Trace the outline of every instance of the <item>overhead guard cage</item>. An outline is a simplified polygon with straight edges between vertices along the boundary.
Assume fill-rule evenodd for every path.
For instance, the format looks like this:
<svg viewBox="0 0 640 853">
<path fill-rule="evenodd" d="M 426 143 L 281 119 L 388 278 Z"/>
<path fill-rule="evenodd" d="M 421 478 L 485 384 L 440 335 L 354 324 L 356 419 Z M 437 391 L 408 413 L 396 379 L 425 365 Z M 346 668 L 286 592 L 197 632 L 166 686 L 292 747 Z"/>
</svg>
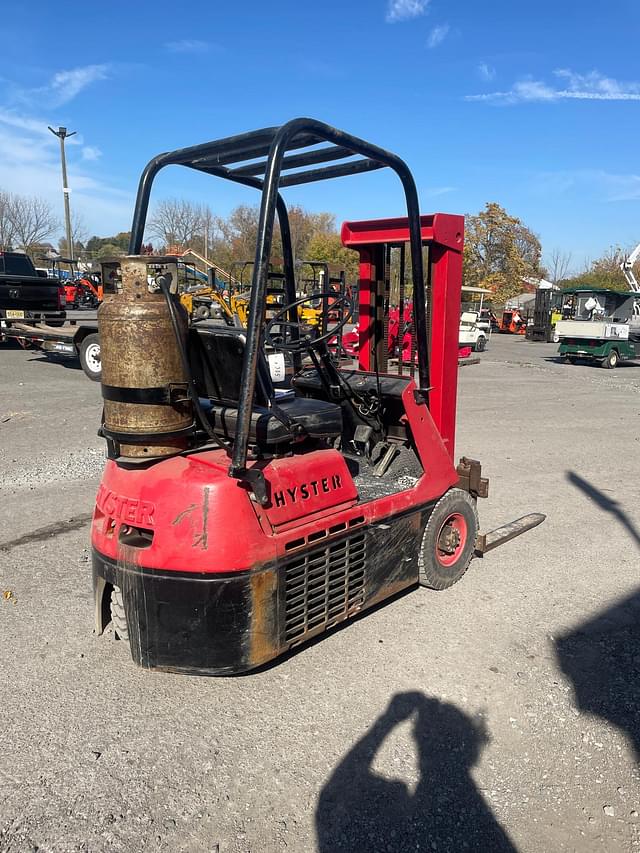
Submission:
<svg viewBox="0 0 640 853">
<path fill-rule="evenodd" d="M 243 362 L 236 438 L 229 472 L 230 476 L 242 478 L 246 472 L 247 452 L 258 355 L 262 342 L 261 307 L 265 300 L 275 216 L 277 212 L 282 237 L 285 289 L 289 302 L 295 301 L 295 278 L 287 208 L 279 190 L 286 187 L 362 173 L 389 167 L 399 176 L 405 194 L 412 268 L 414 323 L 426 326 L 425 288 L 422 251 L 422 237 L 417 191 L 413 177 L 406 163 L 394 154 L 352 135 L 311 118 L 298 118 L 278 127 L 266 128 L 158 155 L 148 163 L 140 179 L 135 206 L 129 250 L 130 254 L 140 254 L 153 181 L 160 170 L 169 165 L 180 165 L 257 189 L 262 193 L 250 300 L 246 345 Z M 425 335 L 417 350 L 419 387 L 426 400 L 430 381 L 429 356 Z"/>
</svg>

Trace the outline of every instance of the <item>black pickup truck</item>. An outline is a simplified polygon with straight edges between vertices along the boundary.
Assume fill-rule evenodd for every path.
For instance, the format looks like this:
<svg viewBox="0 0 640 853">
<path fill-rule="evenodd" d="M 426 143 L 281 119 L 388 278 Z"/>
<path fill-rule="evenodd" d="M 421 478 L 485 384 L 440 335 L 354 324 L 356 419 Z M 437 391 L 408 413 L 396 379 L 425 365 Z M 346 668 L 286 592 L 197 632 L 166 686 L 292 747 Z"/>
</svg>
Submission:
<svg viewBox="0 0 640 853">
<path fill-rule="evenodd" d="M 24 323 L 45 322 L 49 325 L 61 325 L 65 322 L 66 314 L 64 309 L 66 303 L 64 290 L 59 280 L 46 278 L 46 273 L 39 273 L 27 255 L 15 252 L 0 252 L 0 329 L 11 327 L 13 322 Z"/>
</svg>

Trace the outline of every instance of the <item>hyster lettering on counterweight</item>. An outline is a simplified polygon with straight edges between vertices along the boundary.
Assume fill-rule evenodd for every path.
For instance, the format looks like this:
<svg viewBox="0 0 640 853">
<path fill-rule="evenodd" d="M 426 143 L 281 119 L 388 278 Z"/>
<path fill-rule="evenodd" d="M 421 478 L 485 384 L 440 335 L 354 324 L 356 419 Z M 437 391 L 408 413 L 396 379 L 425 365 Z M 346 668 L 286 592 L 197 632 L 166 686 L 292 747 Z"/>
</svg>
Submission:
<svg viewBox="0 0 640 853">
<path fill-rule="evenodd" d="M 101 485 L 98 491 L 96 502 L 98 509 L 107 516 L 125 523 L 139 525 L 145 527 L 154 527 L 155 504 L 151 502 L 118 495 Z"/>
<path fill-rule="evenodd" d="M 335 474 L 330 477 L 327 477 L 280 490 L 274 492 L 273 499 L 274 506 L 278 508 L 308 500 L 323 493 L 328 493 L 342 488 L 342 480 L 340 475 Z"/>
</svg>

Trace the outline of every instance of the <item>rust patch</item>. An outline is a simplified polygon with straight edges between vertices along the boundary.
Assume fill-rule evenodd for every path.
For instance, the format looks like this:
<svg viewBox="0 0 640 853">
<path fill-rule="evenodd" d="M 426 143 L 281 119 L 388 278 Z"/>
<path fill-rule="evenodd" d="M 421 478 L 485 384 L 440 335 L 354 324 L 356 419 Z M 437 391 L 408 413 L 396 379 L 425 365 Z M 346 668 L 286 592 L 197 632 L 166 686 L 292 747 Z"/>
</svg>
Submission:
<svg viewBox="0 0 640 853">
<path fill-rule="evenodd" d="M 276 656 L 278 652 L 276 644 L 277 607 L 277 576 L 275 570 L 257 572 L 251 576 L 252 610 L 250 624 L 250 635 L 249 640 L 251 665 L 256 666 L 265 662 Z"/>
<path fill-rule="evenodd" d="M 368 600 L 362 609 L 368 609 L 397 594 L 412 587 L 416 587 L 418 583 L 417 576 L 393 581 L 388 583 Z"/>
</svg>

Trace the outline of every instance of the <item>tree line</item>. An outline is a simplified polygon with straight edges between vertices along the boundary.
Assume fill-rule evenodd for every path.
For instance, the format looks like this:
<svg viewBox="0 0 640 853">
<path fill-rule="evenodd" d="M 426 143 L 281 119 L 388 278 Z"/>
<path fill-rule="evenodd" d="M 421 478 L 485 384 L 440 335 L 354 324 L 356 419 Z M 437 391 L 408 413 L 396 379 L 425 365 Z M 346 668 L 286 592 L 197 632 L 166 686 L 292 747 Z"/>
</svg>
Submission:
<svg viewBox="0 0 640 853">
<path fill-rule="evenodd" d="M 541 243 L 537 235 L 520 220 L 495 202 L 489 202 L 478 214 L 465 216 L 464 284 L 491 290 L 493 303 L 500 306 L 509 298 L 522 292 L 525 285 L 546 277 L 563 288 L 586 285 L 625 290 L 627 286 L 620 265 L 626 254 L 620 247 L 613 247 L 579 271 L 573 271 L 571 253 L 556 249 L 543 260 Z M 253 259 L 258 228 L 259 206 L 239 205 L 226 217 L 215 215 L 208 206 L 183 199 L 166 199 L 157 204 L 147 224 L 145 251 L 174 252 L 191 248 L 229 272 L 238 264 Z M 61 224 L 48 201 L 36 196 L 10 193 L 0 189 L 0 250 L 18 249 L 27 252 L 36 260 L 48 247 L 47 242 L 61 232 Z M 325 261 L 334 267 L 345 270 L 348 282 L 356 280 L 358 275 L 358 254 L 342 246 L 334 213 L 311 212 L 298 205 L 289 208 L 289 221 L 294 258 L 298 261 Z M 125 231 L 107 237 L 87 236 L 81 217 L 75 212 L 72 218 L 72 235 L 76 258 L 91 260 L 126 254 L 131 232 Z M 282 257 L 282 243 L 277 226 L 271 255 L 276 260 Z M 65 237 L 61 237 L 56 247 L 62 256 L 69 255 Z"/>
<path fill-rule="evenodd" d="M 207 205 L 196 205 L 181 199 L 170 199 L 159 202 L 147 224 L 147 235 L 153 246 L 162 250 L 191 248 L 226 270 L 246 261 L 253 261 L 258 230 L 259 206 L 241 205 L 232 210 L 228 217 L 215 216 Z M 358 255 L 342 246 L 337 228 L 335 215 L 328 212 L 311 212 L 298 205 L 289 207 L 288 215 L 293 255 L 297 261 L 324 261 L 344 269 L 349 279 L 354 280 L 358 274 Z M 271 257 L 275 260 L 282 258 L 282 243 L 278 224 L 276 226 Z"/>
</svg>

